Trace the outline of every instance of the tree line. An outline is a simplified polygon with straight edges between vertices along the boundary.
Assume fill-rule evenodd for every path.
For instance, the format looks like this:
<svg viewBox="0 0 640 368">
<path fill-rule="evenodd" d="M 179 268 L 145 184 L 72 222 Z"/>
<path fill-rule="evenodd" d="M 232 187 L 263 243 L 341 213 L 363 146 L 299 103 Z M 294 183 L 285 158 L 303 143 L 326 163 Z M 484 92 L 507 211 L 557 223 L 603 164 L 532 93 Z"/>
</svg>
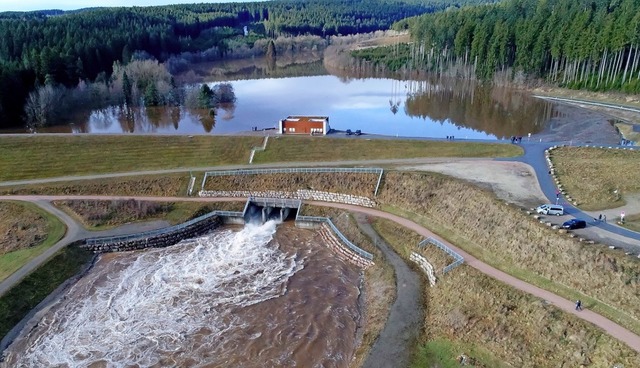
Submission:
<svg viewBox="0 0 640 368">
<path fill-rule="evenodd" d="M 509 70 L 512 78 L 524 77 L 543 78 L 550 82 L 571 88 L 597 90 L 619 90 L 632 93 L 640 92 L 640 2 L 633 0 L 507 0 L 498 4 L 468 7 L 456 10 L 419 16 L 396 22 L 394 29 L 409 29 L 414 43 L 403 48 L 396 59 L 405 58 L 401 61 L 404 67 L 442 71 L 453 66 L 462 66 L 470 70 L 472 75 L 484 79 L 490 79 L 498 72 Z M 398 59 L 384 62 L 398 68 Z M 367 55 L 371 59 L 380 59 L 385 55 L 381 52 L 379 56 Z"/>
<path fill-rule="evenodd" d="M 217 51 L 219 57 L 223 57 L 234 47 L 245 40 L 252 45 L 258 38 L 308 34 L 325 36 L 341 33 L 353 33 L 366 30 L 386 29 L 394 22 L 406 17 L 418 15 L 435 8 L 419 2 L 412 3 L 390 0 L 373 0 L 365 2 L 350 0 L 313 0 L 307 1 L 277 0 L 264 2 L 177 5 L 150 7 L 116 8 L 96 8 L 71 12 L 49 11 L 23 13 L 15 12 L 0 13 L 0 120 L 0 128 L 22 125 L 24 116 L 23 107 L 30 92 L 38 86 L 76 86 L 80 80 L 87 81 L 109 82 L 116 61 L 126 64 L 132 60 L 153 58 L 162 62 L 173 55 L 189 52 L 198 52 L 209 49 Z M 252 37 L 244 34 L 243 26 L 250 28 Z"/>
</svg>

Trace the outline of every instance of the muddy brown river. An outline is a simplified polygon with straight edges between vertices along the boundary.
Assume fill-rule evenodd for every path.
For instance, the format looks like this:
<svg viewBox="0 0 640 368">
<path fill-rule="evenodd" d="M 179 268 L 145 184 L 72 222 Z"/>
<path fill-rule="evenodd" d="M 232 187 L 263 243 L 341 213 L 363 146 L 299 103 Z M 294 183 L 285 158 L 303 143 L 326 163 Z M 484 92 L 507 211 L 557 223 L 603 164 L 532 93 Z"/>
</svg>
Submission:
<svg viewBox="0 0 640 368">
<path fill-rule="evenodd" d="M 89 273 L 68 290 L 30 332 L 23 332 L 8 350 L 3 367 L 331 367 L 346 367 L 352 359 L 356 345 L 356 336 L 361 317 L 359 285 L 362 277 L 360 269 L 340 260 L 325 246 L 315 231 L 298 229 L 288 224 L 276 226 L 272 221 L 260 226 L 248 225 L 241 229 L 224 229 L 202 238 L 186 241 L 173 247 L 103 256 Z"/>
</svg>

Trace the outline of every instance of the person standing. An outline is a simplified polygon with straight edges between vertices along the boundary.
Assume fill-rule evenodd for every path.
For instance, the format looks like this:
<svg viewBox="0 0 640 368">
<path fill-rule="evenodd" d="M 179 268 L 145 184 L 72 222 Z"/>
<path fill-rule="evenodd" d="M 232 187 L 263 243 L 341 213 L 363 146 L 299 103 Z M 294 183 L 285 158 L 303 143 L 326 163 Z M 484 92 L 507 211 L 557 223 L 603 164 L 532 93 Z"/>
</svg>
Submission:
<svg viewBox="0 0 640 368">
<path fill-rule="evenodd" d="M 582 300 L 577 300 L 576 303 L 575 310 L 580 311 L 582 310 L 581 301 Z"/>
</svg>

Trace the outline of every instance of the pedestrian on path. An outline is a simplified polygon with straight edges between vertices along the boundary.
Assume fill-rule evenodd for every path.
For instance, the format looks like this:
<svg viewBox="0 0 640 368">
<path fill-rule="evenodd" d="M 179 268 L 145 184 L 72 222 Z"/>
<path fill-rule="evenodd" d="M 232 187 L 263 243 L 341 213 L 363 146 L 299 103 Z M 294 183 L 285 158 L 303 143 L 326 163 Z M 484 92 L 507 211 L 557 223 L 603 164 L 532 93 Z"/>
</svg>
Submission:
<svg viewBox="0 0 640 368">
<path fill-rule="evenodd" d="M 582 305 L 580 300 L 577 300 L 576 303 L 575 310 L 580 311 L 582 310 Z"/>
<path fill-rule="evenodd" d="M 601 213 L 598 218 L 598 221 L 602 221 L 603 216 Z"/>
<path fill-rule="evenodd" d="M 603 220 L 606 224 L 607 220 L 606 215 L 607 214 L 603 215 Z"/>
</svg>

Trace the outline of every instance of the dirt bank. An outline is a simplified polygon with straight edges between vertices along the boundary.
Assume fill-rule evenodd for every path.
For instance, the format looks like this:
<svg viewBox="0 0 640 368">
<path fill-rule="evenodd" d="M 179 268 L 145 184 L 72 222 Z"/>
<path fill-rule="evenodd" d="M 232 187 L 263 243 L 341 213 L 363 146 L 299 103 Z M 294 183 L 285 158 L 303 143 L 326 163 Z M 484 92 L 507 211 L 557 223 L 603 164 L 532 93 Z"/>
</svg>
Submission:
<svg viewBox="0 0 640 368">
<path fill-rule="evenodd" d="M 551 142 L 563 142 L 574 145 L 581 144 L 592 144 L 615 145 L 620 142 L 621 137 L 615 127 L 611 122 L 612 118 L 603 113 L 565 104 L 558 103 L 554 103 L 554 116 L 548 121 L 544 130 L 540 133 L 533 135 L 531 139 L 535 141 Z"/>
</svg>

